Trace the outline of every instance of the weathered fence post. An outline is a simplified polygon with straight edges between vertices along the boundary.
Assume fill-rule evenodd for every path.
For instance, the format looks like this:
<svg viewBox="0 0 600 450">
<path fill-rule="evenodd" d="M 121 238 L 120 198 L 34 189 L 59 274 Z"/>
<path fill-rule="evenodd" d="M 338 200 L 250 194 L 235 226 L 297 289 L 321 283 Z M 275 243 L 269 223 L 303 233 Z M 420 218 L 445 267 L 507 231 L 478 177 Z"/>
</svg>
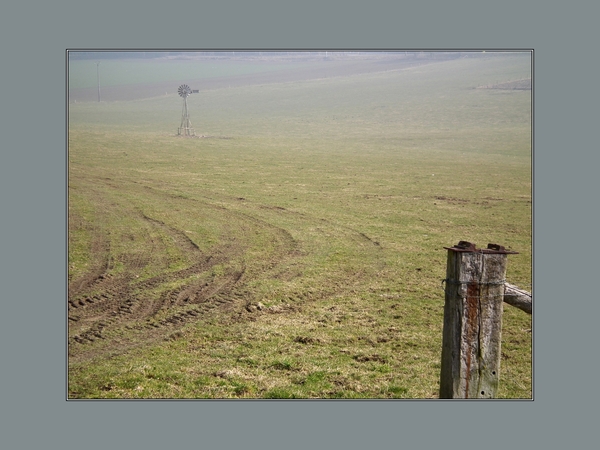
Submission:
<svg viewBox="0 0 600 450">
<path fill-rule="evenodd" d="M 504 295 L 507 255 L 517 252 L 506 251 L 501 245 L 489 244 L 487 249 L 477 249 L 474 244 L 462 240 L 456 246 L 449 248 L 445 247 L 448 251 L 444 314 L 443 339 L 440 384 L 440 398 L 495 398 L 499 379 L 502 314 L 502 304 Z"/>
</svg>

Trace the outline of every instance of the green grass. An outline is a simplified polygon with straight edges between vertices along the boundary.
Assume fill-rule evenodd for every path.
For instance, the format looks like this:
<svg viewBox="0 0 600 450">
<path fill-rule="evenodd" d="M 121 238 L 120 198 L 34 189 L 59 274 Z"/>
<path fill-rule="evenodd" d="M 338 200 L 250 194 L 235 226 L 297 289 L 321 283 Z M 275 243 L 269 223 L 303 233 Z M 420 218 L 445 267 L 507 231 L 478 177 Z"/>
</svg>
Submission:
<svg viewBox="0 0 600 450">
<path fill-rule="evenodd" d="M 189 100 L 191 118 L 197 133 L 213 137 L 205 139 L 175 138 L 181 112 L 179 96 L 125 102 L 74 104 L 69 106 L 69 277 L 74 280 L 99 264 L 91 247 L 101 236 L 108 244 L 113 276 L 132 275 L 131 285 L 142 304 L 193 285 L 226 283 L 232 273 L 244 272 L 235 288 L 227 292 L 230 308 L 215 308 L 177 328 L 166 328 L 160 338 L 146 339 L 137 328 L 142 321 L 107 331 L 107 339 L 88 344 L 94 355 L 72 359 L 69 370 L 69 396 L 75 398 L 435 398 L 438 392 L 444 295 L 440 281 L 445 277 L 446 247 L 465 239 L 484 247 L 489 242 L 504 245 L 520 253 L 509 257 L 507 281 L 531 290 L 531 92 L 473 89 L 478 86 L 529 76 L 529 59 L 516 56 L 446 61 L 405 70 L 310 81 L 215 90 Z M 507 305 L 504 311 L 500 398 L 532 398 L 531 317 Z M 175 274 L 194 263 L 181 235 L 185 235 L 203 253 L 229 256 L 203 271 L 148 287 L 143 282 L 163 274 Z M 174 312 L 165 309 L 152 320 L 157 321 Z"/>
</svg>

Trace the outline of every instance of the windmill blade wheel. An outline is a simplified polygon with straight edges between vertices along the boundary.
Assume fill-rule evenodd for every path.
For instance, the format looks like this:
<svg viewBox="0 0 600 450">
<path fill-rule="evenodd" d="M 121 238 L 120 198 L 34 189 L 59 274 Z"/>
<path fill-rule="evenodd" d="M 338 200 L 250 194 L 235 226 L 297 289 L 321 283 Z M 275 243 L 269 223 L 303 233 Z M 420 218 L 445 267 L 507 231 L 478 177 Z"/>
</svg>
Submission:
<svg viewBox="0 0 600 450">
<path fill-rule="evenodd" d="M 185 84 L 183 84 L 178 88 L 178 92 L 180 96 L 185 98 L 186 97 L 191 93 L 191 90 L 189 86 Z"/>
</svg>

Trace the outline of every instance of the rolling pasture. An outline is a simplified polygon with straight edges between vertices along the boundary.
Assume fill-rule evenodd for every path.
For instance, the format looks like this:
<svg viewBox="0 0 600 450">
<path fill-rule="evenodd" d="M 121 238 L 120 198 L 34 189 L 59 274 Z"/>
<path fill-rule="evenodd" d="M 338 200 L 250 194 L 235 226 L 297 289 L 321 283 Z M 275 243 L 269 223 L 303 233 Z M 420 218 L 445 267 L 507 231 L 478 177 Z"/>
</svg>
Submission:
<svg viewBox="0 0 600 450">
<path fill-rule="evenodd" d="M 494 89 L 494 85 L 531 78 L 530 54 L 506 54 L 431 61 L 380 60 L 227 63 L 199 61 L 184 80 L 173 80 L 172 61 L 102 62 L 102 71 L 118 66 L 106 91 L 124 100 L 69 102 L 68 157 L 68 367 L 68 398 L 434 398 L 438 396 L 443 316 L 446 248 L 464 239 L 483 247 L 494 242 L 520 253 L 509 256 L 507 282 L 532 290 L 532 195 L 531 90 Z M 532 398 L 532 317 L 505 304 L 499 396 L 503 398 Z M 95 99 L 95 62 L 75 61 L 69 68 L 74 93 Z M 188 97 L 188 110 L 197 138 L 176 137 L 183 101 L 175 92 L 182 82 L 201 92 Z"/>
</svg>

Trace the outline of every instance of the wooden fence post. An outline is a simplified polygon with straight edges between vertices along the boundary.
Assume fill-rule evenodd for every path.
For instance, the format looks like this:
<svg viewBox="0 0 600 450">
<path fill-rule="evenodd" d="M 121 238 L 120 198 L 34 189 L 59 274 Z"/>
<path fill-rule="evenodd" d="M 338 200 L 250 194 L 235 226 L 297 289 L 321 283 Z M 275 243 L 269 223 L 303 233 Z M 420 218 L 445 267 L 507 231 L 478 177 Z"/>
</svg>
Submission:
<svg viewBox="0 0 600 450">
<path fill-rule="evenodd" d="M 487 249 L 477 249 L 474 244 L 462 240 L 456 246 L 448 248 L 447 271 L 445 282 L 445 296 L 443 338 L 440 384 L 440 398 L 495 398 L 499 379 L 502 314 L 502 304 L 504 295 L 507 255 L 517 252 L 506 251 L 501 245 L 489 244 Z"/>
</svg>

